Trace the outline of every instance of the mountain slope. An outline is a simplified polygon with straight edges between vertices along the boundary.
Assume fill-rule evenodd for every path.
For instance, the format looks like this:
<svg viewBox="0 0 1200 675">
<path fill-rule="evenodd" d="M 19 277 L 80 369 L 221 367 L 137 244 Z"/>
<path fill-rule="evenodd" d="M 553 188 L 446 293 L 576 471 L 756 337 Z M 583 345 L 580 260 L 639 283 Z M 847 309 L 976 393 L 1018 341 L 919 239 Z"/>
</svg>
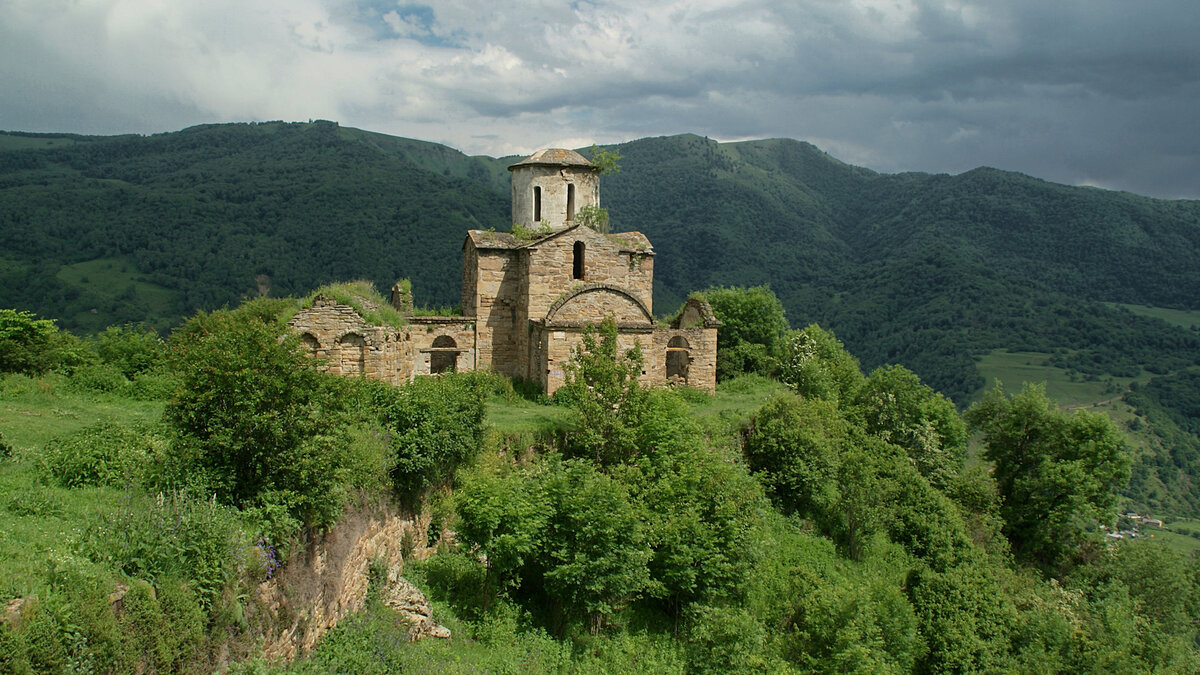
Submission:
<svg viewBox="0 0 1200 675">
<path fill-rule="evenodd" d="M 616 230 L 640 229 L 657 250 L 655 305 L 668 314 L 692 291 L 715 285 L 772 285 L 796 327 L 815 321 L 835 331 L 867 369 L 898 361 L 962 403 L 986 385 L 975 366 L 980 358 L 1004 349 L 1042 354 L 1057 367 L 1080 378 L 1146 378 L 1167 373 L 1188 392 L 1200 360 L 1200 333 L 1114 304 L 1200 309 L 1200 201 L 1166 201 L 1094 189 L 1057 185 L 1023 175 L 983 168 L 955 176 L 912 173 L 888 175 L 844 164 L 810 144 L 784 139 L 720 143 L 692 135 L 637 140 L 617 146 L 623 170 L 603 178 L 603 199 Z M 467 228 L 509 228 L 508 166 L 517 158 L 471 157 L 437 144 L 315 122 L 207 125 L 149 137 L 0 133 L 0 290 L 7 305 L 59 318 L 65 328 L 87 332 L 124 321 L 149 321 L 163 330 L 198 308 L 215 308 L 255 294 L 302 294 L 328 281 L 368 278 L 385 290 L 396 278 L 411 278 L 418 303 L 452 305 L 459 299 L 461 242 Z M 1200 456 L 1171 439 L 1150 441 L 1138 485 L 1153 485 L 1159 504 L 1194 512 L 1200 498 L 1172 499 L 1172 491 L 1191 494 L 1190 476 L 1200 476 Z M 1134 396 L 1140 418 L 1170 420 L 1180 433 L 1200 442 L 1187 423 L 1160 412 L 1162 400 Z"/>
</svg>

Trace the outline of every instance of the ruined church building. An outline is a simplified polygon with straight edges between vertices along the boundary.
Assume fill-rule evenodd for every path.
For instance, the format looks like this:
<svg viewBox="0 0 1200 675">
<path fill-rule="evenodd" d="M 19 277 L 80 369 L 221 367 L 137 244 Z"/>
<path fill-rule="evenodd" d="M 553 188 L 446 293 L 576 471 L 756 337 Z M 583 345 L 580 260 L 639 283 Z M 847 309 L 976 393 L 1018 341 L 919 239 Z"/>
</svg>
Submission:
<svg viewBox="0 0 1200 675">
<path fill-rule="evenodd" d="M 416 375 L 482 369 L 536 381 L 550 394 L 565 382 L 564 367 L 582 338 L 584 326 L 612 317 L 617 322 L 621 351 L 640 344 L 645 360 L 640 380 L 645 385 L 685 384 L 708 391 L 715 390 L 717 322 L 707 301 L 691 298 L 671 325 L 659 324 L 652 315 L 653 248 L 641 232 L 603 233 L 584 225 L 577 216 L 588 207 L 599 207 L 599 169 L 575 151 L 547 148 L 511 166 L 512 220 L 536 235 L 522 240 L 510 233 L 470 230 L 463 245 L 462 317 L 412 316 L 411 298 L 398 287 L 393 289 L 391 302 L 409 321 L 403 328 L 368 325 L 354 309 L 321 296 L 289 322 L 311 353 L 324 359 L 324 369 L 337 374 L 367 376 L 401 385 Z"/>
</svg>

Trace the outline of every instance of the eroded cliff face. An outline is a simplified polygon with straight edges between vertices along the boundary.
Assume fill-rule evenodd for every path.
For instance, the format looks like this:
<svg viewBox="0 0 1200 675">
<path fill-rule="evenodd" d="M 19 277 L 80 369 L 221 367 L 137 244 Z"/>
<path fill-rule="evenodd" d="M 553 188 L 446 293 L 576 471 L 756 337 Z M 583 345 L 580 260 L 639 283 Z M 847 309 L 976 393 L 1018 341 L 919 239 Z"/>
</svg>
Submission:
<svg viewBox="0 0 1200 675">
<path fill-rule="evenodd" d="M 385 507 L 351 507 L 332 529 L 305 545 L 305 550 L 294 557 L 276 577 L 259 585 L 255 593 L 255 604 L 260 615 L 255 617 L 265 639 L 262 654 L 265 658 L 290 660 L 311 650 L 323 635 L 345 617 L 362 609 L 366 601 L 371 566 L 377 560 L 387 568 L 380 594 L 382 601 L 394 608 L 410 623 L 410 638 L 451 636 L 449 631 L 432 620 L 428 601 L 420 591 L 402 577 L 405 561 L 425 558 L 431 553 L 425 538 L 430 519 L 427 514 L 405 515 L 389 512 Z"/>
</svg>

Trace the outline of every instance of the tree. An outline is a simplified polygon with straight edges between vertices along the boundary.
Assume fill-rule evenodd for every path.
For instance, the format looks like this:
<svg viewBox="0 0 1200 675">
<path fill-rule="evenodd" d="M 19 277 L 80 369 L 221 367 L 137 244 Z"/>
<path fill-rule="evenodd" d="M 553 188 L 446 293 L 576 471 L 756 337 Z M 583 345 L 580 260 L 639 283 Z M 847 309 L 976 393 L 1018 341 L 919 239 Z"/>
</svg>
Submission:
<svg viewBox="0 0 1200 675">
<path fill-rule="evenodd" d="M 647 394 L 638 381 L 644 363 L 639 345 L 627 350 L 623 355 L 619 354 L 618 333 L 615 321 L 610 316 L 597 326 L 590 325 L 585 328 L 581 344 L 572 350 L 572 357 L 566 367 L 567 381 L 555 394 L 555 399 L 566 403 L 577 411 L 580 419 L 578 429 L 572 440 L 572 452 L 589 456 L 599 463 L 614 463 L 627 458 L 637 451 L 632 433 Z"/>
<path fill-rule="evenodd" d="M 198 315 L 180 330 L 173 342 L 172 360 L 182 384 L 163 412 L 165 419 L 178 435 L 174 452 L 182 465 L 200 470 L 220 500 L 242 508 L 268 502 L 285 504 L 295 517 L 312 526 L 332 522 L 344 504 L 347 468 L 344 439 L 340 437 L 344 415 L 342 381 L 318 373 L 299 347 L 296 335 L 284 334 L 281 326 L 227 312 Z"/>
<path fill-rule="evenodd" d="M 879 367 L 871 373 L 853 399 L 853 414 L 861 419 L 866 432 L 902 448 L 919 472 L 940 489 L 945 489 L 961 469 L 965 460 L 968 436 L 966 427 L 952 402 L 922 383 L 917 375 L 901 365 Z"/>
<path fill-rule="evenodd" d="M 864 380 L 857 359 L 848 352 L 832 332 L 824 330 L 818 324 L 811 324 L 803 329 L 792 333 L 784 345 L 779 379 L 803 397 L 822 399 L 848 406 Z"/>
<path fill-rule="evenodd" d="M 995 464 L 994 475 L 1003 503 L 1001 509 L 1005 532 L 1018 556 L 1049 571 L 1063 568 L 1096 531 L 1096 524 L 1111 520 L 1118 501 L 1118 492 L 1130 478 L 1130 461 L 1121 433 L 1105 415 L 1081 410 L 1071 414 L 1057 409 L 1047 397 L 1042 386 L 1026 385 L 1020 393 L 1009 398 L 999 385 L 968 411 L 966 418 L 973 430 L 984 433 L 985 457 Z"/>
<path fill-rule="evenodd" d="M 68 333 L 59 330 L 53 319 L 38 319 L 30 312 L 7 309 L 0 309 L 0 372 L 14 372 L 32 375 L 40 375 L 55 369 L 71 367 L 92 361 L 96 358 L 79 339 Z"/>
<path fill-rule="evenodd" d="M 723 323 L 718 335 L 718 379 L 725 380 L 742 373 L 774 374 L 778 367 L 778 353 L 789 326 L 785 316 L 783 305 L 767 285 L 748 288 L 740 287 L 712 287 L 700 294 L 710 303 L 715 316 Z"/>
<path fill-rule="evenodd" d="M 165 359 L 165 346 L 162 339 L 153 330 L 144 327 L 128 324 L 123 326 L 110 326 L 96 336 L 96 350 L 101 360 L 118 368 L 126 378 L 132 379 L 138 375 L 152 370 Z"/>
<path fill-rule="evenodd" d="M 645 539 L 644 526 L 625 486 L 620 482 L 600 472 L 586 460 L 550 461 L 539 478 L 549 502 L 542 554 L 535 562 L 541 572 L 539 581 L 551 600 L 557 626 L 561 629 L 565 619 L 587 617 L 592 632 L 598 631 L 606 617 L 640 596 L 649 584 L 648 563 L 652 555 Z"/>
<path fill-rule="evenodd" d="M 773 397 L 756 412 L 743 436 L 743 448 L 750 467 L 758 475 L 774 501 L 781 509 L 819 520 L 829 514 L 838 499 L 837 478 L 842 452 L 850 432 L 849 426 L 832 403 L 824 400 L 808 400 L 789 394 Z"/>
<path fill-rule="evenodd" d="M 358 386 L 366 390 L 370 416 L 379 420 L 387 432 L 391 459 L 390 473 L 399 497 L 410 500 L 418 496 L 421 491 L 448 481 L 456 468 L 474 457 L 482 445 L 484 432 L 485 396 L 481 379 L 474 373 L 455 374 L 451 373 L 438 377 L 420 377 L 405 386 L 398 387 L 382 382 L 367 380 L 357 381 Z"/>
<path fill-rule="evenodd" d="M 592 164 L 598 168 L 601 174 L 616 173 L 620 171 L 620 167 L 619 162 L 622 158 L 617 150 L 610 150 L 601 148 L 595 144 L 593 144 L 590 151 Z"/>
</svg>

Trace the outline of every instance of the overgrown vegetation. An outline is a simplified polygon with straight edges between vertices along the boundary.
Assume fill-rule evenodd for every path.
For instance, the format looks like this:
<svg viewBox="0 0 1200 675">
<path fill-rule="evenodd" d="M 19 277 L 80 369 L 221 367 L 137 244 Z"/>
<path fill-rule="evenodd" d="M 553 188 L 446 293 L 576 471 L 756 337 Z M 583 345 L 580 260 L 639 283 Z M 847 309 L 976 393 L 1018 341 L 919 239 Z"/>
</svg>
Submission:
<svg viewBox="0 0 1200 675">
<path fill-rule="evenodd" d="M 0 461 L 0 504 L 8 514 L 0 535 L 0 572 L 6 573 L 3 595 L 10 609 L 0 628 L 0 667 L 7 672 L 51 671 L 166 672 L 215 669 L 232 653 L 246 653 L 254 639 L 249 591 L 289 559 L 305 531 L 333 526 L 356 490 L 411 504 L 425 491 L 445 485 L 458 465 L 475 459 L 483 436 L 483 375 L 452 375 L 399 388 L 319 374 L 280 322 L 295 302 L 257 300 L 235 310 L 198 314 L 173 334 L 166 346 L 151 333 L 131 327 L 108 329 L 93 343 L 68 336 L 38 343 L 7 337 L 49 371 L 35 379 L 11 369 L 0 383 L 6 453 Z M 49 427 L 12 425 L 23 413 L 44 416 Z M 65 353 L 57 347 L 66 337 L 79 349 Z M 31 317 L 17 317 L 22 322 L 52 327 Z"/>
<path fill-rule="evenodd" d="M 312 307 L 316 297 L 322 296 L 355 309 L 368 325 L 387 326 L 398 328 L 405 326 L 408 322 L 375 287 L 371 282 L 364 280 L 327 284 L 308 295 L 300 306 L 306 308 Z M 411 284 L 405 279 L 400 283 L 411 296 Z"/>
<path fill-rule="evenodd" d="M 0 312 L 0 510 L 0 579 L 9 610 L 0 626 L 0 670 L 158 672 L 217 669 L 255 649 L 250 589 L 295 556 L 313 528 L 331 528 L 354 493 L 419 509 L 429 495 L 439 553 L 404 571 L 434 596 L 436 617 L 454 630 L 453 641 L 409 643 L 395 613 L 376 598 L 295 664 L 246 663 L 245 670 L 612 672 L 1197 672 L 1200 562 L 1154 540 L 1105 539 L 1128 475 L 1134 499 L 1195 505 L 1189 486 L 1200 467 L 1194 369 L 1200 345 L 1194 330 L 1098 301 L 1184 306 L 1197 296 L 1195 206 L 1069 189 L 986 169 L 955 177 L 883 176 L 841 165 L 809 147 L 784 141 L 719 145 L 688 136 L 623 145 L 628 167 L 607 186 L 616 220 L 639 224 L 657 245 L 660 304 L 701 286 L 722 321 L 718 395 L 639 386 L 640 352 L 621 353 L 612 325 L 595 327 L 572 357 L 568 383 L 551 402 L 491 374 L 448 375 L 400 387 L 325 377 L 303 356 L 281 322 L 304 301 L 265 298 L 190 318 L 166 341 L 134 320 L 167 327 L 195 307 L 215 308 L 244 296 L 297 293 L 339 276 L 408 274 L 432 302 L 453 303 L 458 270 L 445 260 L 465 229 L 498 223 L 505 200 L 485 189 L 500 171 L 483 159 L 430 158 L 404 143 L 322 124 L 208 127 L 146 139 L 65 138 L 50 149 L 1 152 L 0 286 L 13 301 L 99 335 L 81 339 L 26 311 Z M 1037 387 L 1010 396 L 998 388 L 961 414 L 983 385 L 974 362 L 1001 347 L 1043 354 L 1047 363 L 1077 378 L 1104 378 L 1136 411 L 1123 425 L 1153 437 L 1133 460 L 1117 426 L 1099 414 L 1059 411 Z M 388 307 L 373 286 L 359 283 L 324 289 L 366 315 Z M 971 432 L 983 443 L 973 460 L 966 444 Z M 1128 257 L 1127 240 L 1150 242 Z"/>
</svg>

